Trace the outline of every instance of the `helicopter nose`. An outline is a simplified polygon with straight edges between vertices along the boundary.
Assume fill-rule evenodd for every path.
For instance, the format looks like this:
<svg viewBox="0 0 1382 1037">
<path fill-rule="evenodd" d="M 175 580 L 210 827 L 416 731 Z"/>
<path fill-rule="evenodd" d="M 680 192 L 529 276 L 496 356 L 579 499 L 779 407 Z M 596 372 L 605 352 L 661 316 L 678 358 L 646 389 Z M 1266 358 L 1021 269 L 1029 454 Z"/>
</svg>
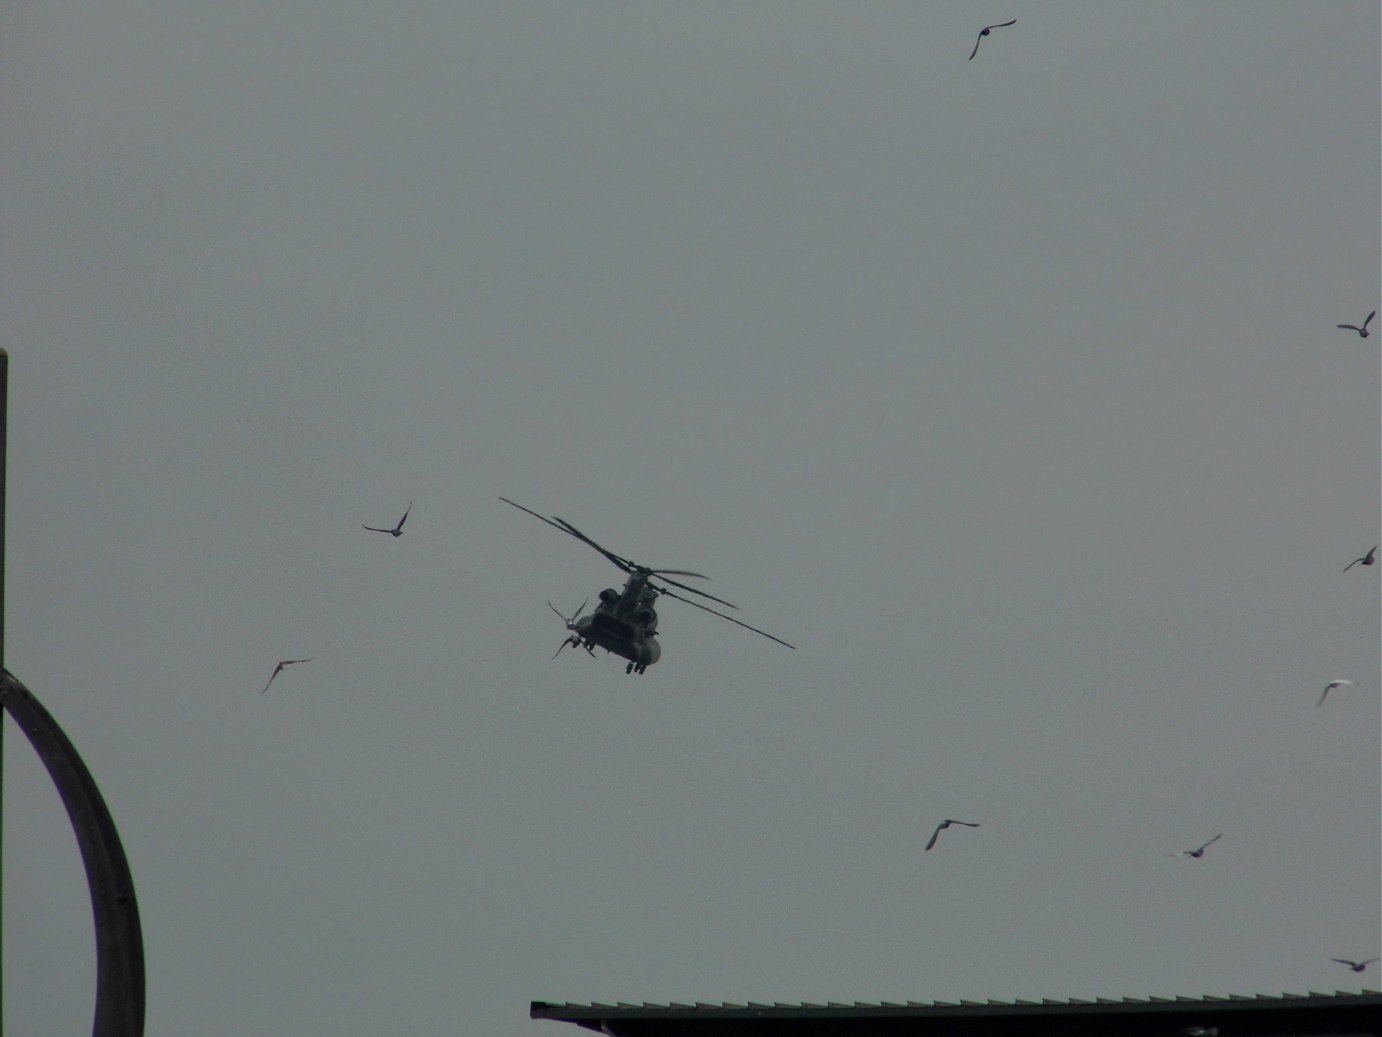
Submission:
<svg viewBox="0 0 1382 1037">
<path fill-rule="evenodd" d="M 660 657 L 660 646 L 654 638 L 649 637 L 638 646 L 639 662 L 644 667 L 656 663 Z"/>
</svg>

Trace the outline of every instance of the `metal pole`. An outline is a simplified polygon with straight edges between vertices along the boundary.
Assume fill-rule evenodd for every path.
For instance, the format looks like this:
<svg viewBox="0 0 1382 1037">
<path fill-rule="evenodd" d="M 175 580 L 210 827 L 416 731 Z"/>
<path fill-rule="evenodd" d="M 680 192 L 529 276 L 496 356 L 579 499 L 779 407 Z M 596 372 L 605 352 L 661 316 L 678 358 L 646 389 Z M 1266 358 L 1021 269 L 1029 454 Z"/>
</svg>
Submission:
<svg viewBox="0 0 1382 1037">
<path fill-rule="evenodd" d="M 83 860 L 95 924 L 97 985 L 93 1037 L 142 1037 L 145 1012 L 145 979 L 141 928 L 131 873 L 112 818 L 95 782 L 70 740 L 34 695 L 7 671 L 0 671 L 0 705 L 12 715 L 45 766 L 67 810 Z"/>
<path fill-rule="evenodd" d="M 7 418 L 8 355 L 0 349 L 0 730 L 6 711 L 13 716 L 43 762 L 67 810 L 83 860 L 95 922 L 97 987 L 93 1037 L 142 1037 L 145 1012 L 145 979 L 141 928 L 131 874 L 116 828 L 97 786 L 72 743 L 36 697 L 3 667 L 5 429 Z M 3 1003 L 0 999 L 0 1036 L 3 1032 Z M 0 947 L 3 943 L 3 929 L 0 925 Z"/>
<path fill-rule="evenodd" d="M 5 546 L 7 426 L 8 353 L 0 348 L 0 673 L 4 672 Z M 3 739 L 5 710 L 0 709 L 0 1037 L 4 1036 L 4 921 L 3 917 L 4 859 L 3 824 L 4 816 L 4 744 Z"/>
</svg>

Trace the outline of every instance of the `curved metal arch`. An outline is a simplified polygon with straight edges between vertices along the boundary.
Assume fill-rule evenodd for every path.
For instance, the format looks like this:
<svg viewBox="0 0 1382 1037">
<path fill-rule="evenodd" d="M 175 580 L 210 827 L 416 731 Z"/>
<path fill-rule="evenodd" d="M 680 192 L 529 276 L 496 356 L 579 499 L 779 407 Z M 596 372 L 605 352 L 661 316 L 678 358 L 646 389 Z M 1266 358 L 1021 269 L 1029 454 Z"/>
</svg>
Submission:
<svg viewBox="0 0 1382 1037">
<path fill-rule="evenodd" d="M 145 982 L 142 933 L 131 874 L 115 825 L 95 783 L 72 743 L 49 713 L 23 684 L 5 669 L 0 677 L 0 702 L 28 737 L 52 778 L 70 816 L 85 868 L 94 916 L 97 956 L 97 987 L 93 1037 L 141 1037 L 144 1028 Z"/>
</svg>

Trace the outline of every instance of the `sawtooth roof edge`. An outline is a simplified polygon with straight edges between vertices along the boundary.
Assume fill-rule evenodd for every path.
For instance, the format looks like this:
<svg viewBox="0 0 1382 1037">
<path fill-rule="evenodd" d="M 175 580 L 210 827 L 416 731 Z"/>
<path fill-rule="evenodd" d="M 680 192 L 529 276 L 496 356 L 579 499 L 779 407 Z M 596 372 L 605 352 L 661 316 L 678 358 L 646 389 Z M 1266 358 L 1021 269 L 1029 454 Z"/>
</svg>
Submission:
<svg viewBox="0 0 1382 1037">
<path fill-rule="evenodd" d="M 1074 1009 L 1083 1012 L 1097 1012 L 1120 1007 L 1139 1008 L 1183 1008 L 1189 1005 L 1218 1009 L 1259 1007 L 1276 1002 L 1299 1006 L 1302 1002 L 1315 1001 L 1334 1004 L 1345 1002 L 1382 1004 L 1382 991 L 1365 988 L 1358 991 L 1336 991 L 1332 994 L 1312 991 L 1307 994 L 1214 995 L 1165 997 L 1025 1000 L 947 1001 L 788 1003 L 779 1002 L 701 1003 L 631 1004 L 622 1002 L 616 1005 L 594 1002 L 587 1004 L 534 1001 L 530 1002 L 530 1018 L 568 1020 L 635 1015 L 662 1016 L 711 1013 L 720 1016 L 778 1016 L 835 1014 L 868 1015 L 893 1015 L 991 1012 L 997 1010 L 1045 1011 Z"/>
</svg>

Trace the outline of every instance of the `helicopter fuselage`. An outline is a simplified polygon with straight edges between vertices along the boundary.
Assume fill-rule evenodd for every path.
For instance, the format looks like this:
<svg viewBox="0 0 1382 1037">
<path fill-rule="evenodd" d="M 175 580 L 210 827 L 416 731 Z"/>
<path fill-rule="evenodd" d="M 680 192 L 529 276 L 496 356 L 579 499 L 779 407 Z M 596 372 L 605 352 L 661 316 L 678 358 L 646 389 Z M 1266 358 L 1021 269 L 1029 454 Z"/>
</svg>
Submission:
<svg viewBox="0 0 1382 1037">
<path fill-rule="evenodd" d="M 622 592 L 608 589 L 600 593 L 600 605 L 590 614 L 576 619 L 567 626 L 586 648 L 599 647 L 630 661 L 630 671 L 640 672 L 660 659 L 661 650 L 656 638 L 657 615 L 652 606 L 658 593 L 649 586 L 647 575 L 636 573 L 630 575 Z"/>
</svg>

